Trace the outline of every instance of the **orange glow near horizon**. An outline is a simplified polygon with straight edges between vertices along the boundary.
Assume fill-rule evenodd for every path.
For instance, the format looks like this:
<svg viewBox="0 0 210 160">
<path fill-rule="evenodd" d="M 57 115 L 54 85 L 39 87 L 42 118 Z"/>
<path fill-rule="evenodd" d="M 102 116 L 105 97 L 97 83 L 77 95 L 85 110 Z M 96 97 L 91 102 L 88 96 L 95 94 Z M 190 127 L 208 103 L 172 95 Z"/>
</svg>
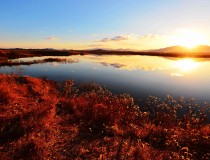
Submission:
<svg viewBox="0 0 210 160">
<path fill-rule="evenodd" d="M 79 41 L 80 40 L 71 41 L 59 39 L 55 40 L 55 37 L 48 37 L 48 39 L 41 39 L 25 41 L 12 41 L 10 42 L 4 41 L 0 43 L 0 48 L 43 48 L 66 49 L 73 49 L 77 50 L 90 49 L 103 49 L 110 50 L 114 49 L 119 50 L 123 49 L 126 50 L 140 50 L 138 51 L 147 50 L 160 49 L 173 46 L 182 46 L 189 50 L 193 52 L 196 48 L 194 47 L 201 45 L 210 45 L 210 37 L 207 31 L 199 29 L 195 30 L 191 29 L 177 29 L 170 32 L 170 34 L 161 35 L 157 34 L 147 34 L 143 35 L 133 34 L 124 34 L 119 36 L 115 35 L 109 36 L 103 36 L 108 38 L 104 41 L 100 41 L 101 38 L 95 37 L 90 39 Z M 120 37 L 123 39 L 115 40 Z"/>
</svg>

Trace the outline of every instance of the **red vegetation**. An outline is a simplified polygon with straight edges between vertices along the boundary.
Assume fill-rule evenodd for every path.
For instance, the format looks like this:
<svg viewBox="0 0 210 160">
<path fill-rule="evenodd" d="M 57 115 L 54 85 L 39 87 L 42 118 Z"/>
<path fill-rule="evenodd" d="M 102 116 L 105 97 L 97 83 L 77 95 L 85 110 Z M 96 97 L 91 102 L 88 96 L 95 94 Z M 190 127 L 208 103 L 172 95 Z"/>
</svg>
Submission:
<svg viewBox="0 0 210 160">
<path fill-rule="evenodd" d="M 209 153 L 210 140 L 209 142 L 210 131 L 210 127 L 207 115 L 209 115 L 209 105 L 199 106 L 195 100 L 185 100 L 182 98 L 176 101 L 169 96 L 163 101 L 155 97 L 149 97 L 145 100 L 138 103 L 134 102 L 133 98 L 127 95 L 116 95 L 111 93 L 103 87 L 93 84 L 88 84 L 79 86 L 75 86 L 73 81 L 68 81 L 62 84 L 43 79 L 27 77 L 21 77 L 13 75 L 0 75 L 0 159 L 6 160 L 13 159 L 95 159 L 155 159 L 159 160 L 164 159 L 206 159 L 210 156 Z"/>
</svg>

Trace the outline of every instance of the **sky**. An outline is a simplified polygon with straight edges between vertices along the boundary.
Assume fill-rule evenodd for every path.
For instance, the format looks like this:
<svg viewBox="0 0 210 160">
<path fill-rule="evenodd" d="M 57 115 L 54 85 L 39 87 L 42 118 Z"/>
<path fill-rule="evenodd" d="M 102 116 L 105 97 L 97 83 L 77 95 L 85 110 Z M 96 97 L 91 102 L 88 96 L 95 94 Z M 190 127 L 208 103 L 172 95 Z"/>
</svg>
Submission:
<svg viewBox="0 0 210 160">
<path fill-rule="evenodd" d="M 188 47 L 192 47 L 199 44 L 210 45 L 210 0 L 59 0 L 8 0 L 1 1 L 0 10 L 0 48 L 45 48 L 68 49 L 92 49 L 96 48 L 113 49 L 145 50 L 159 48 L 176 45 L 182 45 Z"/>
</svg>

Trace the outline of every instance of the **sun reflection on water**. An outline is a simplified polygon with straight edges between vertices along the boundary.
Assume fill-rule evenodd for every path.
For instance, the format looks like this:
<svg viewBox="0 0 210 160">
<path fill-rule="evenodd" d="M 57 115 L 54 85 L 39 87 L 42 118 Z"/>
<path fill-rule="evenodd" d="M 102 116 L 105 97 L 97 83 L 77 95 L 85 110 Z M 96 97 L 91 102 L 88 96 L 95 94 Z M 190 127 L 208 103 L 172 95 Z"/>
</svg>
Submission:
<svg viewBox="0 0 210 160">
<path fill-rule="evenodd" d="M 199 67 L 199 63 L 192 59 L 181 59 L 183 60 L 178 60 L 174 62 L 174 68 L 176 68 L 184 72 L 189 72 L 194 70 L 198 68 Z"/>
</svg>

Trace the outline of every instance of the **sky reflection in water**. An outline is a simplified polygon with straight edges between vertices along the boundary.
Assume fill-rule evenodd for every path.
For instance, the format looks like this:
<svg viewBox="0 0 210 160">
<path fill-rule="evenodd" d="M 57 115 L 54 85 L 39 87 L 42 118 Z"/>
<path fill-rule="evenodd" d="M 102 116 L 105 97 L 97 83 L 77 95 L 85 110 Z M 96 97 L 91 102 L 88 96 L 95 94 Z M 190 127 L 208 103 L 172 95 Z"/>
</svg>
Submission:
<svg viewBox="0 0 210 160">
<path fill-rule="evenodd" d="M 16 73 L 38 77 L 46 77 L 53 80 L 63 81 L 70 79 L 74 79 L 76 83 L 94 82 L 105 86 L 109 89 L 117 93 L 129 93 L 137 98 L 146 97 L 150 95 L 161 97 L 165 97 L 165 95 L 169 94 L 175 97 L 181 96 L 190 97 L 194 97 L 202 101 L 206 101 L 210 102 L 210 59 L 193 59 L 187 58 L 183 59 L 145 56 L 130 56 L 102 55 L 104 56 L 91 55 L 81 56 L 77 55 L 77 56 L 64 57 L 76 61 L 72 63 L 53 62 L 41 64 L 35 64 L 28 66 L 4 67 L 0 67 L 0 73 Z M 22 61 L 39 60 L 40 58 L 37 57 L 33 58 L 24 58 L 18 59 Z M 47 57 L 41 57 L 42 59 Z"/>
</svg>

